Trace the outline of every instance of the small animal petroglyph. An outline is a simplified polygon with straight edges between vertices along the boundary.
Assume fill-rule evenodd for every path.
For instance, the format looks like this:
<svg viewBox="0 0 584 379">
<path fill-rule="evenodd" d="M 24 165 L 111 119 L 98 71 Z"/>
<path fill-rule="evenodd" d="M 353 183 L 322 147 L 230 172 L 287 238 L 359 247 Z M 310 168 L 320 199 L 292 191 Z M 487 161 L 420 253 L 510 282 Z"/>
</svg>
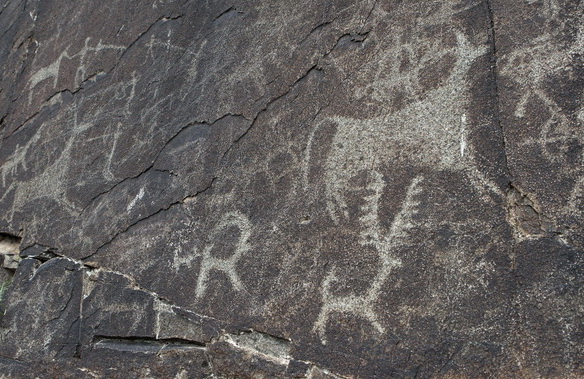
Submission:
<svg viewBox="0 0 584 379">
<path fill-rule="evenodd" d="M 359 220 L 362 225 L 360 236 L 360 244 L 364 246 L 373 246 L 379 253 L 380 266 L 368 289 L 363 294 L 357 295 L 335 296 L 331 290 L 332 286 L 343 278 L 338 278 L 334 267 L 324 279 L 321 290 L 323 303 L 320 313 L 314 325 L 313 331 L 317 332 L 324 344 L 327 340 L 325 335 L 328 319 L 335 313 L 349 313 L 367 320 L 379 333 L 384 333 L 385 329 L 378 319 L 374 306 L 382 290 L 383 286 L 393 269 L 401 265 L 401 261 L 392 253 L 407 236 L 406 231 L 412 227 L 411 217 L 416 213 L 419 203 L 415 198 L 421 190 L 419 185 L 423 178 L 419 176 L 414 178 L 408 188 L 400 209 L 394 217 L 389 231 L 386 235 L 382 230 L 379 220 L 379 204 L 385 183 L 381 174 L 375 171 L 372 175 L 372 179 L 366 190 L 372 194 L 365 196 L 366 203 L 361 209 L 363 213 Z"/>
<path fill-rule="evenodd" d="M 584 30 L 580 30 L 577 35 L 576 41 L 567 49 L 558 51 L 555 40 L 551 35 L 545 35 L 534 39 L 526 46 L 516 49 L 505 57 L 506 63 L 502 64 L 501 74 L 509 78 L 529 78 L 529 83 L 521 83 L 521 79 L 516 83 L 520 89 L 518 93 L 520 97 L 515 107 L 513 114 L 517 119 L 524 119 L 529 112 L 528 107 L 537 107 L 537 115 L 540 119 L 537 132 L 528 134 L 521 139 L 519 147 L 532 147 L 552 161 L 559 159 L 555 149 L 558 145 L 566 148 L 574 138 L 582 138 L 584 134 L 575 132 L 583 128 L 576 128 L 578 122 L 584 122 L 584 107 L 580 107 L 577 120 L 572 120 L 569 114 L 560 105 L 552 94 L 548 85 L 549 80 L 558 74 L 555 68 L 565 66 L 565 61 L 584 54 Z M 531 58 L 535 56 L 540 58 L 536 60 Z"/>
<path fill-rule="evenodd" d="M 61 68 L 61 64 L 64 59 L 70 60 L 79 58 L 79 64 L 76 71 L 75 78 L 76 85 L 79 85 L 85 78 L 87 74 L 86 64 L 91 55 L 104 50 L 111 50 L 122 51 L 126 49 L 126 47 L 117 45 L 103 44 L 101 40 L 94 46 L 90 46 L 90 37 L 86 38 L 84 47 L 76 53 L 70 55 L 67 49 L 62 52 L 57 59 L 50 64 L 37 70 L 30 78 L 28 82 L 29 91 L 29 106 L 31 102 L 34 88 L 40 83 L 47 79 L 52 79 L 53 81 L 52 87 L 56 89 L 59 78 L 59 73 Z"/>
</svg>

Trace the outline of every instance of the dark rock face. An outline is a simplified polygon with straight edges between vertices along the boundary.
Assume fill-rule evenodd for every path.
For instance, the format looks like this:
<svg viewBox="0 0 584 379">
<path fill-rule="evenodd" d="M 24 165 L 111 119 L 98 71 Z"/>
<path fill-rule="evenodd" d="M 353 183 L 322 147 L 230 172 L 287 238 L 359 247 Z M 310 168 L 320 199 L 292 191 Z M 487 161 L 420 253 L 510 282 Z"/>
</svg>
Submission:
<svg viewBox="0 0 584 379">
<path fill-rule="evenodd" d="M 584 5 L 577 0 L 317 1 L 155 1 L 142 4 L 124 1 L 0 0 L 0 259 L 0 377 L 143 378 L 481 378 L 575 378 L 584 376 L 584 104 Z"/>
</svg>

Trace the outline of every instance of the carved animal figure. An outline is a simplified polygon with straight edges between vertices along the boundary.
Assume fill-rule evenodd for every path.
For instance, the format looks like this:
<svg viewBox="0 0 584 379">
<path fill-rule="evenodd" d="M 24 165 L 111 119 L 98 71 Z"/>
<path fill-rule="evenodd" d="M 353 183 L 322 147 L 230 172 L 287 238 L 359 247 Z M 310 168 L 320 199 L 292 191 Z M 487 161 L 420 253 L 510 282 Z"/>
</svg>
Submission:
<svg viewBox="0 0 584 379">
<path fill-rule="evenodd" d="M 345 193 L 349 187 L 350 180 L 363 171 L 376 170 L 393 162 L 400 161 L 414 166 L 442 170 L 464 171 L 472 186 L 485 194 L 490 192 L 502 196 L 500 190 L 479 171 L 473 161 L 471 149 L 467 142 L 468 134 L 467 118 L 465 112 L 466 80 L 468 71 L 476 58 L 487 53 L 486 47 L 474 47 L 463 34 L 459 33 L 457 39 L 457 45 L 451 48 L 450 56 L 455 56 L 456 60 L 449 76 L 443 85 L 429 91 L 422 97 L 397 111 L 374 118 L 365 120 L 343 117 L 329 117 L 320 121 L 315 128 L 315 132 L 326 123 L 334 124 L 336 131 L 325 165 L 325 179 L 327 208 L 331 218 L 337 223 L 340 217 L 348 217 Z M 310 159 L 312 136 L 306 154 L 306 161 Z"/>
</svg>

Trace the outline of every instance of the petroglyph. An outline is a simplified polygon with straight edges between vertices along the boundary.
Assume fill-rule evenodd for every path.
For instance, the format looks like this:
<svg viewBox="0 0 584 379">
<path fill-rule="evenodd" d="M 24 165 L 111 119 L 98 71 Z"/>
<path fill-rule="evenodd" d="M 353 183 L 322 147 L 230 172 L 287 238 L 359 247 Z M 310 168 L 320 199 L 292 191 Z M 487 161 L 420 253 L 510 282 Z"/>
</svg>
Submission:
<svg viewBox="0 0 584 379">
<path fill-rule="evenodd" d="M 464 113 L 461 117 L 461 122 L 460 143 L 460 155 L 462 159 L 464 157 L 467 146 L 467 141 L 466 120 L 466 116 Z"/>
<path fill-rule="evenodd" d="M 5 1 L 1 10 L 0 64 L 3 68 L 0 99 L 0 232 L 21 237 L 23 259 L 18 262 L 19 248 L 12 243 L 0 271 L 0 287 L 10 285 L 0 306 L 0 377 L 105 377 L 127 372 L 139 377 L 189 378 L 234 377 L 294 378 L 449 377 L 485 372 L 495 377 L 583 377 L 580 292 L 584 286 L 583 238 L 584 187 L 582 81 L 584 2 L 551 0 L 354 1 L 238 2 L 160 0 L 152 2 L 92 2 Z"/>
<path fill-rule="evenodd" d="M 138 194 L 134 197 L 128 205 L 126 209 L 127 213 L 128 212 L 140 201 L 141 201 L 145 194 L 145 190 L 144 187 L 141 187 Z"/>
<path fill-rule="evenodd" d="M 196 50 L 196 51 L 191 53 L 192 57 L 192 62 L 188 70 L 188 80 L 190 81 L 194 81 L 199 73 L 199 66 L 202 53 L 207 45 L 208 41 L 208 40 L 204 39 L 200 44 Z"/>
<path fill-rule="evenodd" d="M 146 56 L 153 61 L 155 60 L 155 54 L 154 50 L 159 49 L 163 49 L 167 51 L 171 51 L 171 50 L 180 52 L 184 52 L 186 49 L 182 47 L 174 45 L 170 42 L 171 30 L 169 30 L 167 34 L 167 40 L 165 41 L 157 38 L 152 34 L 149 41 L 146 45 L 147 47 L 147 51 Z"/>
<path fill-rule="evenodd" d="M 576 39 L 568 50 L 560 52 L 555 49 L 553 36 L 545 35 L 535 39 L 527 46 L 516 49 L 505 58 L 506 64 L 502 65 L 501 74 L 510 78 L 530 78 L 529 86 L 522 85 L 521 97 L 517 104 L 513 113 L 515 117 L 522 119 L 526 117 L 527 107 L 536 104 L 539 109 L 538 114 L 547 116 L 539 128 L 539 133 L 532 134 L 524 137 L 518 146 L 535 145 L 537 149 L 543 153 L 545 157 L 551 160 L 555 160 L 559 157 L 554 151 L 550 151 L 550 146 L 556 146 L 560 144 L 565 144 L 576 137 L 583 138 L 583 133 L 576 133 L 569 116 L 563 110 L 559 104 L 550 96 L 546 81 L 552 76 L 557 74 L 556 67 L 566 66 L 573 58 L 584 54 L 584 31 L 579 29 Z M 539 60 L 533 60 L 532 56 L 539 56 Z M 584 107 L 580 107 L 581 113 Z"/>
<path fill-rule="evenodd" d="M 40 83 L 48 79 L 53 79 L 53 88 L 57 87 L 61 62 L 65 59 L 71 60 L 75 59 L 79 59 L 79 64 L 78 64 L 75 76 L 75 84 L 79 86 L 81 82 L 86 79 L 87 72 L 86 65 L 89 55 L 105 50 L 113 50 L 122 51 L 126 49 L 126 46 L 103 44 L 101 39 L 95 46 L 90 46 L 90 37 L 86 38 L 84 47 L 76 53 L 70 55 L 67 48 L 61 53 L 57 59 L 47 66 L 41 68 L 34 74 L 30 78 L 28 82 L 29 94 L 29 106 L 32 100 L 33 89 Z"/>
<path fill-rule="evenodd" d="M 74 214 L 76 207 L 63 196 L 67 188 L 67 173 L 76 137 L 91 127 L 91 124 L 85 123 L 76 124 L 73 132 L 68 134 L 63 142 L 63 147 L 57 159 L 31 180 L 24 186 L 15 184 L 8 181 L 9 186 L 5 191 L 4 196 L 14 190 L 16 191 L 15 198 L 15 204 L 25 204 L 36 199 L 41 198 L 47 194 L 51 194 L 59 197 L 65 208 Z M 19 154 L 14 157 L 8 164 L 3 166 L 1 174 L 3 187 L 7 184 L 6 178 L 8 175 L 15 176 L 20 165 L 23 171 L 29 169 L 25 164 L 25 160 L 31 146 L 35 146 L 42 136 L 42 133 L 38 132 L 23 146 L 19 146 Z"/>
<path fill-rule="evenodd" d="M 28 151 L 31 146 L 35 146 L 35 143 L 39 140 L 40 136 L 37 132 L 25 145 L 17 144 L 12 155 L 10 160 L 8 160 L 3 164 L 1 168 L 0 175 L 2 179 L 2 186 L 6 187 L 7 183 L 6 178 L 8 176 L 15 176 L 20 169 L 25 170 L 27 169 L 26 159 L 25 158 L 28 153 Z M 5 191 L 5 194 L 9 191 Z"/>
<path fill-rule="evenodd" d="M 327 124 L 336 126 L 336 133 L 331 144 L 331 149 L 325 164 L 326 201 L 329 214 L 334 221 L 338 223 L 340 217 L 349 217 L 345 195 L 351 179 L 361 172 L 377 169 L 392 162 L 407 161 L 407 164 L 435 170 L 463 171 L 473 187 L 488 197 L 500 197 L 505 196 L 496 185 L 477 169 L 472 157 L 472 148 L 467 139 L 469 133 L 465 111 L 467 92 L 466 75 L 475 59 L 487 53 L 485 48 L 472 46 L 463 34 L 457 34 L 457 47 L 452 49 L 452 54 L 456 56 L 456 61 L 449 77 L 442 86 L 429 91 L 423 96 L 400 110 L 370 119 L 359 119 L 335 116 L 325 118 L 316 125 L 315 132 Z M 311 146 L 307 146 L 306 168 L 310 159 Z"/>
<path fill-rule="evenodd" d="M 531 4 L 536 4 L 540 6 L 540 12 L 544 14 L 546 19 L 549 18 L 556 17 L 561 8 L 559 5 L 557 0 L 523 0 L 528 4 L 533 5 Z"/>
<path fill-rule="evenodd" d="M 93 140 L 86 140 L 87 134 L 95 131 L 100 121 L 114 115 L 119 115 L 121 110 L 125 116 L 130 117 L 130 105 L 134 101 L 136 84 L 140 81 L 140 76 L 133 71 L 128 80 L 117 83 L 101 91 L 88 95 L 76 97 L 57 120 L 39 125 L 37 131 L 25 142 L 16 145 L 14 154 L 0 167 L 0 178 L 4 191 L 0 195 L 0 201 L 10 194 L 14 193 L 14 203 L 22 206 L 37 199 L 45 197 L 49 194 L 56 196 L 62 206 L 62 210 L 75 217 L 80 213 L 80 206 L 69 201 L 66 193 L 71 187 L 85 184 L 79 178 L 70 174 L 71 167 L 82 162 L 75 162 L 76 148 L 83 141 L 107 147 L 104 151 L 106 158 L 100 174 L 107 180 L 113 182 L 119 180 L 114 173 L 114 168 L 121 163 L 116 158 L 117 146 L 122 133 L 123 123 L 109 124 Z M 35 163 L 31 158 L 40 144 L 48 144 L 52 138 L 60 139 L 61 147 L 51 160 Z M 96 108 L 80 116 L 81 105 L 107 98 L 107 105 L 102 108 Z M 50 131 L 55 127 L 55 123 L 64 123 L 70 125 L 69 129 L 60 136 L 52 136 Z M 37 170 L 38 174 L 25 183 L 19 183 L 13 179 L 30 170 Z M 60 97 L 54 97 L 50 102 L 57 103 L 62 101 Z M 148 124 L 151 128 L 156 127 L 153 122 Z M 14 214 L 8 213 L 10 220 Z M 110 108 L 116 111 L 103 111 Z"/>
<path fill-rule="evenodd" d="M 405 99 L 424 95 L 427 91 L 455 80 L 457 84 L 464 84 L 460 87 L 450 86 L 462 90 L 467 87 L 464 78 L 473 61 L 478 57 L 490 53 L 488 45 L 477 46 L 472 43 L 463 30 L 451 27 L 448 20 L 454 15 L 484 6 L 475 1 L 463 5 L 459 3 L 439 2 L 422 12 L 426 14 L 414 24 L 410 25 L 399 33 L 383 36 L 383 40 L 388 38 L 383 47 L 375 52 L 375 56 L 367 65 L 371 70 L 371 78 L 355 89 L 358 98 L 364 97 L 385 104 L 392 103 L 398 98 Z M 419 18 L 419 12 L 403 4 L 403 17 Z M 396 16 L 377 6 L 374 11 L 380 12 L 383 18 L 391 18 Z M 423 38 L 429 30 L 436 30 L 429 38 Z M 413 39 L 413 35 L 420 36 Z"/>
<path fill-rule="evenodd" d="M 413 226 L 411 218 L 416 214 L 419 202 L 414 198 L 421 193 L 420 182 L 424 179 L 420 176 L 416 177 L 410 183 L 400 209 L 394 217 L 389 232 L 385 234 L 380 224 L 379 217 L 379 205 L 385 184 L 383 176 L 374 170 L 371 174 L 372 178 L 366 190 L 371 193 L 365 197 L 366 203 L 361 209 L 363 213 L 360 219 L 362 228 L 360 234 L 360 245 L 365 246 L 373 246 L 379 254 L 380 266 L 368 289 L 364 294 L 358 295 L 336 296 L 331 290 L 334 284 L 343 279 L 337 277 L 334 267 L 324 279 L 321 292 L 323 304 L 318 317 L 314 325 L 313 331 L 317 332 L 323 343 L 327 343 L 325 334 L 328 320 L 335 313 L 349 313 L 367 320 L 380 334 L 384 333 L 385 329 L 379 320 L 374 308 L 375 304 L 381 293 L 383 286 L 394 268 L 401 266 L 401 260 L 394 255 L 394 251 L 407 237 L 407 231 Z"/>
<path fill-rule="evenodd" d="M 248 240 L 251 234 L 251 225 L 247 217 L 239 212 L 232 212 L 227 214 L 221 222 L 214 227 L 210 234 L 210 240 L 213 241 L 217 238 L 220 232 L 230 227 L 237 227 L 240 233 L 233 254 L 226 258 L 215 257 L 211 254 L 216 242 L 212 242 L 204 247 L 202 254 L 201 266 L 197 282 L 196 292 L 196 297 L 199 298 L 203 296 L 206 290 L 210 272 L 214 270 L 223 272 L 229 280 L 233 288 L 237 291 L 245 289 L 237 273 L 237 264 L 239 260 L 244 254 L 250 250 L 250 246 Z"/>
<path fill-rule="evenodd" d="M 53 87 L 56 87 L 58 81 L 59 75 L 59 69 L 63 58 L 70 58 L 66 50 L 51 64 L 38 70 L 29 80 L 28 85 L 31 90 L 39 83 L 47 79 L 52 78 L 53 80 Z M 32 94 L 29 97 L 29 102 L 30 104 Z"/>
</svg>

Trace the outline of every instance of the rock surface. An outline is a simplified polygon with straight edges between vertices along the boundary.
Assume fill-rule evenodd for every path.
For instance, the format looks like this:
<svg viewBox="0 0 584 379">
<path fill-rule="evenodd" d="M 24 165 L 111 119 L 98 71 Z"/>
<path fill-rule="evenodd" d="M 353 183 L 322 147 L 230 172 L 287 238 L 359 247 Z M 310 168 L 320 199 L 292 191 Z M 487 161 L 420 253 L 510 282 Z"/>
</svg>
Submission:
<svg viewBox="0 0 584 379">
<path fill-rule="evenodd" d="M 0 258 L 0 377 L 121 378 L 584 378 L 584 59 L 584 3 L 577 0 L 504 0 L 174 1 L 130 2 L 126 1 L 4 0 L 0 2 Z"/>
</svg>

